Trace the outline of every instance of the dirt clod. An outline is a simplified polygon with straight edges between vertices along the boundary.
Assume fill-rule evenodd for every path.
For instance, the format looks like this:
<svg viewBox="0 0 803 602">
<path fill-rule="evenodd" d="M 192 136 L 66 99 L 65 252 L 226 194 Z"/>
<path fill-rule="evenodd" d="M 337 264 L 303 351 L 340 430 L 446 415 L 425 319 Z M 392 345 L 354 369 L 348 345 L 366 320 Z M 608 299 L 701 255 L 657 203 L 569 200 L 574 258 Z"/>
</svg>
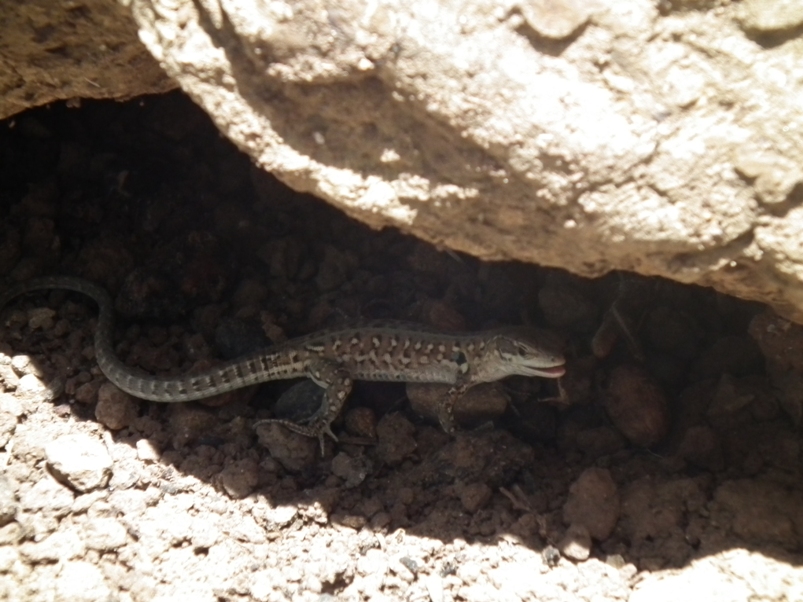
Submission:
<svg viewBox="0 0 803 602">
<path fill-rule="evenodd" d="M 458 487 L 458 494 L 462 505 L 466 512 L 473 514 L 486 505 L 490 500 L 492 496 L 492 490 L 484 483 L 473 483 Z"/>
<path fill-rule="evenodd" d="M 98 388 L 97 403 L 95 407 L 95 417 L 103 424 L 112 430 L 119 430 L 128 426 L 136 419 L 138 410 L 138 402 L 131 396 L 110 383 L 104 383 Z"/>
<path fill-rule="evenodd" d="M 235 499 L 241 499 L 250 495 L 258 483 L 258 467 L 256 461 L 249 459 L 243 459 L 225 467 L 222 472 L 218 475 L 218 481 L 227 494 Z"/>
<path fill-rule="evenodd" d="M 563 508 L 563 521 L 572 526 L 580 526 L 586 529 L 589 535 L 598 540 L 604 540 L 611 534 L 619 518 L 620 510 L 619 493 L 609 471 L 605 469 L 591 468 L 585 470 L 569 489 L 569 496 Z"/>
<path fill-rule="evenodd" d="M 60 479 L 82 493 L 103 487 L 107 484 L 111 474 L 112 460 L 105 446 L 95 439 L 85 435 L 74 434 L 61 436 L 48 444 L 45 448 L 46 460 L 51 471 Z"/>
<path fill-rule="evenodd" d="M 558 547 L 563 555 L 571 560 L 580 561 L 586 560 L 591 554 L 592 539 L 588 531 L 583 525 L 573 524 L 567 530 L 566 534 L 559 544 Z"/>
<path fill-rule="evenodd" d="M 641 368 L 631 365 L 622 365 L 612 371 L 608 385 L 606 400 L 606 409 L 612 421 L 625 437 L 634 444 L 649 447 L 658 443 L 666 436 L 669 430 L 670 420 L 665 394 L 652 377 Z"/>
<path fill-rule="evenodd" d="M 398 465 L 417 449 L 417 444 L 414 436 L 414 426 L 400 414 L 396 413 L 387 415 L 380 420 L 377 426 L 377 440 L 376 455 L 383 462 L 390 465 Z"/>
</svg>

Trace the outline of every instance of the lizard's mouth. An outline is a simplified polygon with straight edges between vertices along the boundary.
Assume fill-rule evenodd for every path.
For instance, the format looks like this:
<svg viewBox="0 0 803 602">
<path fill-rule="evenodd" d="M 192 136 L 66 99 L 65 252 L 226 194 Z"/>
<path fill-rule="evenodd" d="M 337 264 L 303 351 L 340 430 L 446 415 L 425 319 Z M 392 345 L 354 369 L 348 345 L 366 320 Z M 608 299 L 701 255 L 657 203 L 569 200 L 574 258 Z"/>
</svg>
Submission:
<svg viewBox="0 0 803 602">
<path fill-rule="evenodd" d="M 533 375 L 548 378 L 559 378 L 563 376 L 566 371 L 565 366 L 554 366 L 556 367 L 538 368 L 533 368 L 532 371 Z"/>
</svg>

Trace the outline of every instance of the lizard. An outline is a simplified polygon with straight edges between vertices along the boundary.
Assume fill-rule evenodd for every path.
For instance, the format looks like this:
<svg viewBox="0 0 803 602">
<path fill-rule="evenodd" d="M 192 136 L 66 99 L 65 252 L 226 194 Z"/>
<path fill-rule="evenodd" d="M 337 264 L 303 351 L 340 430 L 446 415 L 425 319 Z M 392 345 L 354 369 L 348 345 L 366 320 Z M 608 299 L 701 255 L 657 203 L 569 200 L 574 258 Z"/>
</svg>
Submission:
<svg viewBox="0 0 803 602">
<path fill-rule="evenodd" d="M 254 424 L 277 423 L 297 433 L 318 439 L 323 450 L 324 434 L 338 440 L 330 428 L 352 390 L 353 380 L 440 383 L 451 386 L 438 407 L 439 422 L 447 433 L 455 431 L 453 410 L 456 402 L 471 387 L 479 383 L 495 381 L 513 375 L 559 378 L 565 373 L 565 359 L 551 338 L 544 333 L 524 327 L 512 327 L 468 333 L 444 333 L 418 325 L 368 324 L 360 327 L 326 330 L 289 340 L 220 364 L 199 374 L 176 376 L 158 376 L 142 374 L 119 359 L 113 347 L 114 312 L 112 298 L 105 289 L 87 280 L 70 276 L 48 276 L 15 284 L 0 294 L 0 310 L 17 296 L 41 289 L 62 289 L 79 292 L 95 301 L 99 311 L 94 337 L 95 357 L 101 371 L 111 383 L 134 397 L 157 402 L 189 402 L 267 381 L 307 377 L 324 389 L 323 400 L 315 414 L 303 424 L 281 419 L 261 420 Z"/>
</svg>

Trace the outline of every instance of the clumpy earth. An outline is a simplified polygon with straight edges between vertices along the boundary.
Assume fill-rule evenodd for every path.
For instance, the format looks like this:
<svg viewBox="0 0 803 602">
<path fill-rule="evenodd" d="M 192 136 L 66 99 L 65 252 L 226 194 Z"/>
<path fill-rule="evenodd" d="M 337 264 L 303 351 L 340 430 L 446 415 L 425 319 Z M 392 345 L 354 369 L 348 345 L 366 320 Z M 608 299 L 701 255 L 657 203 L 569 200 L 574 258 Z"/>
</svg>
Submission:
<svg viewBox="0 0 803 602">
<path fill-rule="evenodd" d="M 177 94 L 125 103 L 86 103 L 79 111 L 58 105 L 18 115 L 0 128 L 0 273 L 7 284 L 46 274 L 75 274 L 110 290 L 118 311 L 117 350 L 126 363 L 156 374 L 182 374 L 317 329 L 375 319 L 401 319 L 455 332 L 524 323 L 550 328 L 564 340 L 569 372 L 559 383 L 517 377 L 476 389 L 456 407 L 462 431 L 450 438 L 431 417 L 441 389 L 360 382 L 334 428 L 339 442 L 328 441 L 323 457 L 316 442 L 272 425 L 251 428 L 257 420 L 275 416 L 299 420 L 314 410 L 320 391 L 306 382 L 275 382 L 190 404 L 159 404 L 133 399 L 106 381 L 93 360 L 94 305 L 80 295 L 58 291 L 33 294 L 10 302 L 0 316 L 0 598 L 12 600 L 244 600 L 469 600 L 803 600 L 803 491 L 800 426 L 803 409 L 803 330 L 762 307 L 692 287 L 616 273 L 594 281 L 522 264 L 487 264 L 388 230 L 370 231 L 311 197 L 297 194 L 248 164 L 187 99 Z"/>
</svg>

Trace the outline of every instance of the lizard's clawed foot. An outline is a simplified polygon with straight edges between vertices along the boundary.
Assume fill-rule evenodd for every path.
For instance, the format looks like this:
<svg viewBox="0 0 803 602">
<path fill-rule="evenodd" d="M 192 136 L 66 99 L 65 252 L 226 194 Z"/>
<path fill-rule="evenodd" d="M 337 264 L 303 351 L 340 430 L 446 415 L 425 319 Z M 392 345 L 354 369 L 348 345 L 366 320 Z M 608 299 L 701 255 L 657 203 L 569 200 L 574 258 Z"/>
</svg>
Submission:
<svg viewBox="0 0 803 602">
<path fill-rule="evenodd" d="M 441 427 L 446 433 L 450 435 L 454 435 L 456 431 L 456 428 L 453 415 L 449 412 L 439 412 L 439 416 L 438 416 Z"/>
<path fill-rule="evenodd" d="M 458 399 L 463 396 L 469 387 L 468 384 L 462 383 L 450 388 L 448 392 L 439 405 L 437 412 L 439 421 L 442 428 L 447 434 L 454 435 L 456 430 L 454 415 L 454 408 Z"/>
<path fill-rule="evenodd" d="M 331 429 L 330 424 L 322 422 L 309 425 L 300 425 L 290 421 L 281 419 L 264 419 L 258 421 L 253 424 L 254 429 L 261 425 L 271 423 L 280 425 L 293 432 L 312 438 L 317 438 L 319 442 L 322 458 L 325 454 L 325 435 L 329 435 L 336 443 L 338 439 Z"/>
</svg>

